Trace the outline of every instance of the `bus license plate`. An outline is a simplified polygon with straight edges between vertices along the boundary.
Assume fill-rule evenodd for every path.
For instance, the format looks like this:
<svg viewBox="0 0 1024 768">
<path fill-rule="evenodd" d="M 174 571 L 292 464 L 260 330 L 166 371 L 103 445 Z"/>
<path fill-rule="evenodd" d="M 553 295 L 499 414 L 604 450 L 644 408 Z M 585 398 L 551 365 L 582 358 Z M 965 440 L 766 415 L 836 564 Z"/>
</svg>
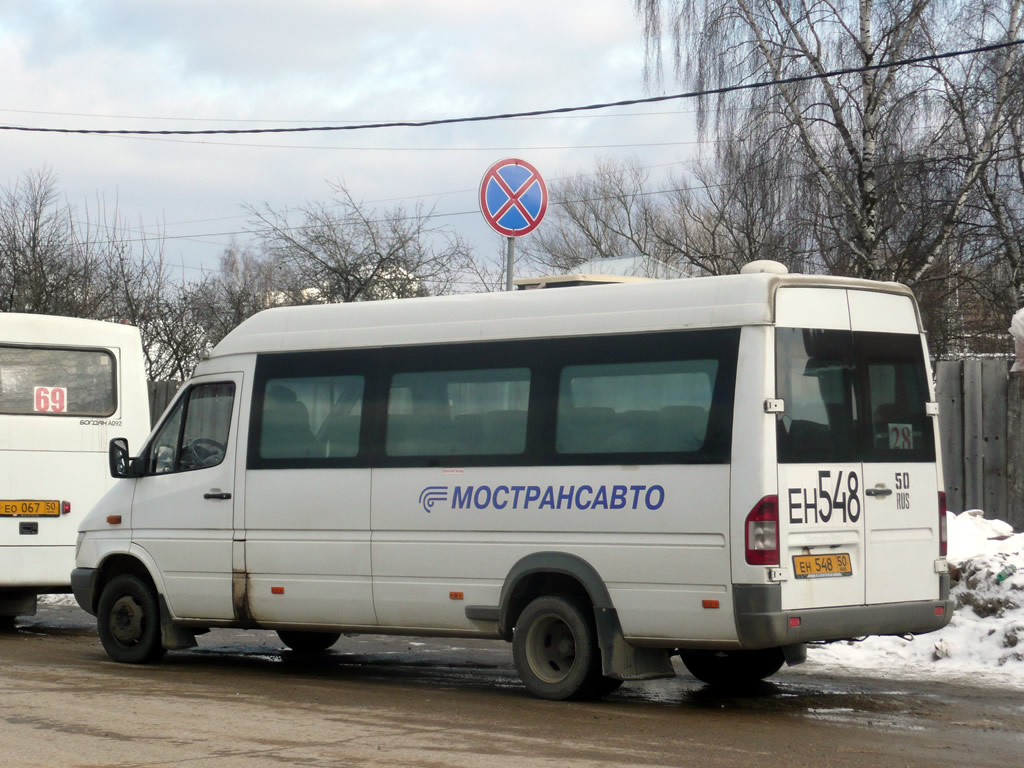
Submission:
<svg viewBox="0 0 1024 768">
<path fill-rule="evenodd" d="M 60 516 L 60 502 L 55 500 L 0 500 L 0 516 Z"/>
<path fill-rule="evenodd" d="M 820 578 L 852 576 L 852 565 L 849 555 L 845 553 L 835 553 L 823 555 L 801 555 L 793 557 L 795 578 Z"/>
</svg>

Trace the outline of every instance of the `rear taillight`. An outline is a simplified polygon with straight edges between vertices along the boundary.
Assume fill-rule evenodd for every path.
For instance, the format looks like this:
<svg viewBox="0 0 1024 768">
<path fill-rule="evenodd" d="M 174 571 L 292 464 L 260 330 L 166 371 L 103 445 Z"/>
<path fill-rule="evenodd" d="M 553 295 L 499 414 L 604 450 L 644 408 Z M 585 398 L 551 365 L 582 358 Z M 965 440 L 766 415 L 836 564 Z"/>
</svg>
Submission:
<svg viewBox="0 0 1024 768">
<path fill-rule="evenodd" d="M 945 492 L 939 491 L 938 496 L 939 528 L 939 555 L 943 557 L 947 556 L 947 505 Z"/>
<path fill-rule="evenodd" d="M 69 514 L 71 511 L 71 503 L 68 501 L 62 501 L 61 510 L 62 514 Z"/>
<path fill-rule="evenodd" d="M 773 495 L 764 497 L 758 502 L 747 516 L 745 522 L 745 547 L 746 563 L 753 565 L 779 565 L 778 510 L 778 497 Z"/>
</svg>

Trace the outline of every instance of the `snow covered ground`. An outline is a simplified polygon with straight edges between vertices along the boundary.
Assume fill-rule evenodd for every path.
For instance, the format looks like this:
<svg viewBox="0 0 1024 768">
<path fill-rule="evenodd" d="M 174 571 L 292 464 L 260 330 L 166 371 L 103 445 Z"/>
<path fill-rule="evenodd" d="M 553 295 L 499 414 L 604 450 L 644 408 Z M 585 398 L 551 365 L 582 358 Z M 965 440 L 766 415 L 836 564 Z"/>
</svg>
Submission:
<svg viewBox="0 0 1024 768">
<path fill-rule="evenodd" d="M 805 672 L 822 671 L 883 676 L 965 680 L 982 685 L 994 685 L 1024 689 L 1024 534 L 1014 534 L 1011 526 L 1002 521 L 984 519 L 982 510 L 971 510 L 958 515 L 948 514 L 948 559 L 953 568 L 954 584 L 951 593 L 956 603 L 956 609 L 949 625 L 940 631 L 908 640 L 894 637 L 872 637 L 859 642 L 846 642 L 810 647 Z M 1001 581 L 996 577 L 1008 567 L 1016 566 L 1016 572 Z"/>
</svg>

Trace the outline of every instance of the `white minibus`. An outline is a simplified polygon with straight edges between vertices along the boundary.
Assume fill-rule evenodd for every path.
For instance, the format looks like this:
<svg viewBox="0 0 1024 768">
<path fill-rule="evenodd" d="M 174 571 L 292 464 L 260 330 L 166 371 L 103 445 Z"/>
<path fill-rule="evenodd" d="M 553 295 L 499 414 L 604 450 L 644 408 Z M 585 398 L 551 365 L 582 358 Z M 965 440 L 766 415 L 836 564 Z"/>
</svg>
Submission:
<svg viewBox="0 0 1024 768">
<path fill-rule="evenodd" d="M 78 523 L 113 483 L 106 470 L 109 438 L 119 434 L 143 439 L 150 425 L 147 389 L 139 331 L 130 326 L 84 319 L 0 312 L 0 623 L 9 625 L 15 616 L 35 613 L 37 594 L 69 591 Z"/>
<path fill-rule="evenodd" d="M 546 699 L 600 697 L 627 681 L 671 675 L 676 654 L 696 677 L 710 684 L 752 683 L 804 658 L 807 642 L 934 631 L 951 619 L 942 481 L 936 446 L 936 408 L 919 313 L 910 290 L 897 284 L 790 274 L 773 262 L 733 276 L 266 310 L 240 324 L 197 368 L 134 459 L 122 439 L 111 442 L 111 473 L 122 478 L 81 525 L 73 589 L 80 606 L 97 616 L 102 644 L 115 661 L 146 662 L 195 643 L 195 634 L 212 627 L 272 628 L 294 652 L 322 651 L 344 632 L 504 638 L 527 690 Z"/>
</svg>

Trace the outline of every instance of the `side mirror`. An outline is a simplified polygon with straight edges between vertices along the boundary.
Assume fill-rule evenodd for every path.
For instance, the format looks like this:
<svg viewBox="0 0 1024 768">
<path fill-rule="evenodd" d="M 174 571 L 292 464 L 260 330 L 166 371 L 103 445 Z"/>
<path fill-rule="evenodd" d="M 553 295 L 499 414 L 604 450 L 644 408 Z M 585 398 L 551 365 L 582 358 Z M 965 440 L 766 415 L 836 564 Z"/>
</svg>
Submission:
<svg viewBox="0 0 1024 768">
<path fill-rule="evenodd" d="M 124 478 L 133 476 L 131 469 L 132 462 L 129 453 L 128 442 L 126 438 L 115 438 L 110 440 L 108 452 L 108 458 L 110 473 L 113 478 Z"/>
</svg>

